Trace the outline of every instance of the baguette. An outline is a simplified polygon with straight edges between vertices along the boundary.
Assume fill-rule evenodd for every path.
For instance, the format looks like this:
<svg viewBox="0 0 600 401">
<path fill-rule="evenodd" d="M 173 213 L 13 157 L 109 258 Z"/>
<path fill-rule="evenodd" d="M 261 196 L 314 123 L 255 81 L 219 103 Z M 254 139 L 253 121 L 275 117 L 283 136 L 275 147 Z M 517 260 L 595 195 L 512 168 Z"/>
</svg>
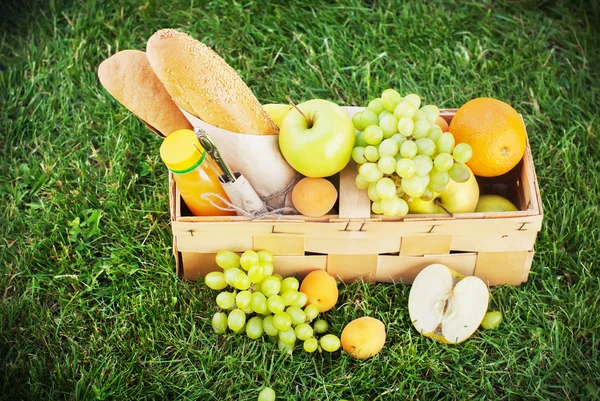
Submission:
<svg viewBox="0 0 600 401">
<path fill-rule="evenodd" d="M 241 134 L 272 135 L 278 134 L 279 129 L 270 118 L 252 92 L 232 67 L 209 47 L 186 34 L 172 29 L 158 30 L 149 40 L 146 49 L 150 64 L 176 104 L 189 113 L 214 126 Z"/>
<path fill-rule="evenodd" d="M 113 97 L 145 123 L 149 128 L 165 137 L 170 134 L 180 129 L 192 129 L 192 126 L 171 98 L 169 94 L 153 71 L 144 52 L 135 50 L 125 50 L 117 53 L 102 62 L 98 69 L 98 76 L 101 83 Z"/>
</svg>

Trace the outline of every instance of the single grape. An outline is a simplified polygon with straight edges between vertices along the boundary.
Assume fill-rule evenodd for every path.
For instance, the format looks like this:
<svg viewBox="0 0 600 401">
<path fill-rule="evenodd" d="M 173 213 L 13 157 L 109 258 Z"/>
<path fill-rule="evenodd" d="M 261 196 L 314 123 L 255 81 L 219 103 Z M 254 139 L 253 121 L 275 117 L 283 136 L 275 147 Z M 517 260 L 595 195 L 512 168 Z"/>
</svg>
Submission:
<svg viewBox="0 0 600 401">
<path fill-rule="evenodd" d="M 358 112 L 354 114 L 352 118 L 352 122 L 355 129 L 359 131 L 363 131 L 366 127 L 367 126 L 363 126 L 361 115 L 362 112 Z"/>
<path fill-rule="evenodd" d="M 227 284 L 224 273 L 220 271 L 214 271 L 207 274 L 204 279 L 206 285 L 210 288 L 214 290 L 221 290 L 226 288 Z"/>
<path fill-rule="evenodd" d="M 302 292 L 298 292 L 298 296 L 297 300 L 291 305 L 297 307 L 302 308 L 306 305 L 308 298 L 306 294 Z"/>
<path fill-rule="evenodd" d="M 247 271 L 249 270 L 252 265 L 258 264 L 260 260 L 258 255 L 256 251 L 251 250 L 247 250 L 241 255 L 240 260 L 240 264 L 241 268 Z"/>
<path fill-rule="evenodd" d="M 310 338 L 304 341 L 303 347 L 306 352 L 310 353 L 314 352 L 318 349 L 319 343 L 317 339 L 313 337 Z"/>
<path fill-rule="evenodd" d="M 411 159 L 402 159 L 397 162 L 396 169 L 396 171 L 399 176 L 403 178 L 408 178 L 414 175 L 416 170 L 416 166 L 414 161 Z"/>
<path fill-rule="evenodd" d="M 245 273 L 241 273 L 235 276 L 233 283 L 233 287 L 239 290 L 247 290 L 251 285 L 252 284 L 250 279 Z"/>
<path fill-rule="evenodd" d="M 390 138 L 398 132 L 398 119 L 394 115 L 390 113 L 383 116 L 379 121 L 379 125 L 382 130 L 384 138 Z"/>
<path fill-rule="evenodd" d="M 379 122 L 381 122 L 385 117 L 389 115 L 393 115 L 394 114 L 386 110 L 385 110 L 381 112 L 378 117 L 379 118 Z"/>
<path fill-rule="evenodd" d="M 398 217 L 403 216 L 407 214 L 409 209 L 407 204 L 405 200 L 401 199 L 396 196 L 381 201 L 383 213 L 385 216 L 392 217 Z"/>
<path fill-rule="evenodd" d="M 279 340 L 287 344 L 292 345 L 295 343 L 297 337 L 294 328 L 291 327 L 286 330 L 280 331 L 279 334 Z"/>
<path fill-rule="evenodd" d="M 364 153 L 364 157 L 367 161 L 372 162 L 376 162 L 378 161 L 380 156 L 379 155 L 378 148 L 374 146 L 370 145 L 365 148 Z"/>
<path fill-rule="evenodd" d="M 414 105 L 414 104 L 408 101 L 402 100 L 396 107 L 393 112 L 395 116 L 399 119 L 406 117 L 410 118 L 412 121 L 412 118 L 415 114 L 418 109 Z"/>
<path fill-rule="evenodd" d="M 381 128 L 377 125 L 372 125 L 367 127 L 364 131 L 364 138 L 367 143 L 367 144 L 376 146 L 377 145 L 382 141 L 383 137 L 383 132 Z"/>
<path fill-rule="evenodd" d="M 433 191 L 439 193 L 443 192 L 447 186 L 449 182 L 449 175 L 447 171 L 441 171 L 435 168 L 429 173 L 430 181 L 428 187 Z"/>
<path fill-rule="evenodd" d="M 284 279 L 283 279 L 281 283 L 281 290 L 279 291 L 283 292 L 287 290 L 294 290 L 298 291 L 300 284 L 298 280 L 294 277 L 288 277 Z"/>
<path fill-rule="evenodd" d="M 436 149 L 436 145 L 433 141 L 428 138 L 420 138 L 415 141 L 415 142 L 417 146 L 419 154 L 426 155 L 430 157 L 431 156 L 435 153 Z"/>
<path fill-rule="evenodd" d="M 383 214 L 383 210 L 382 208 L 381 201 L 375 201 L 377 202 L 372 202 L 371 209 L 373 213 L 378 214 Z"/>
<path fill-rule="evenodd" d="M 403 178 L 401 184 L 403 189 L 406 194 L 413 198 L 420 198 L 425 190 L 425 186 L 423 181 L 418 175 L 414 175 L 408 178 Z"/>
<path fill-rule="evenodd" d="M 441 153 L 447 153 L 451 154 L 454 148 L 455 142 L 453 135 L 449 132 L 446 132 L 441 134 L 437 140 L 437 144 L 438 152 Z"/>
<path fill-rule="evenodd" d="M 313 328 L 314 326 L 314 331 L 319 334 L 324 333 L 328 330 L 329 326 L 326 320 L 320 319 L 315 322 Z"/>
<path fill-rule="evenodd" d="M 419 96 L 416 94 L 408 94 L 410 95 L 406 95 L 403 100 L 412 103 L 416 108 L 417 109 L 419 108 L 421 104 L 421 100 Z"/>
<path fill-rule="evenodd" d="M 359 173 L 363 178 L 363 179 L 371 183 L 375 182 L 382 178 L 383 174 L 378 168 L 377 164 L 373 163 L 366 163 L 361 165 L 360 164 Z"/>
<path fill-rule="evenodd" d="M 502 312 L 500 311 L 492 311 L 486 313 L 481 324 L 482 327 L 487 330 L 494 329 L 495 329 L 499 326 L 503 319 Z"/>
<path fill-rule="evenodd" d="M 395 158 L 391 156 L 382 156 L 377 165 L 378 165 L 379 170 L 384 174 L 388 174 L 389 175 L 394 173 L 395 172 L 397 163 Z"/>
<path fill-rule="evenodd" d="M 281 282 L 283 279 L 283 277 L 279 274 L 273 274 L 273 277 L 275 277 Z"/>
<path fill-rule="evenodd" d="M 415 165 L 415 173 L 419 176 L 425 176 L 431 171 L 433 167 L 433 163 L 430 157 L 422 154 L 418 154 L 413 160 Z"/>
<path fill-rule="evenodd" d="M 441 128 L 436 124 L 434 123 L 430 123 L 430 127 L 428 132 L 427 137 L 437 144 L 437 141 L 442 134 L 443 132 Z"/>
<path fill-rule="evenodd" d="M 472 150 L 471 146 L 465 143 L 460 143 L 455 146 L 455 147 L 453 151 L 453 155 L 455 160 L 460 163 L 466 163 L 471 159 L 472 155 Z"/>
<path fill-rule="evenodd" d="M 454 163 L 448 172 L 450 178 L 454 181 L 459 183 L 463 183 L 467 181 L 470 177 L 470 172 L 468 168 L 465 164 L 459 163 Z"/>
<path fill-rule="evenodd" d="M 410 137 L 413 133 L 415 123 L 414 122 L 411 118 L 407 117 L 403 117 L 399 119 L 398 126 L 398 132 L 402 135 L 406 137 Z"/>
<path fill-rule="evenodd" d="M 389 178 L 385 177 L 380 180 L 376 183 L 376 188 L 377 194 L 381 200 L 386 200 L 384 199 L 395 197 L 396 191 L 396 186 L 394 182 Z"/>
<path fill-rule="evenodd" d="M 368 188 L 367 191 L 368 196 L 371 201 L 376 202 L 374 201 L 379 201 L 381 200 L 376 189 L 376 183 L 371 183 Z"/>
<path fill-rule="evenodd" d="M 215 258 L 217 265 L 225 270 L 231 268 L 240 267 L 240 256 L 234 252 L 226 250 L 223 250 L 218 252 Z"/>
<path fill-rule="evenodd" d="M 286 309 L 286 311 L 292 320 L 292 325 L 297 325 L 305 322 L 306 320 L 306 313 L 300 308 L 295 306 L 291 306 Z"/>
<path fill-rule="evenodd" d="M 364 139 L 364 132 L 358 132 L 355 137 L 355 147 L 365 147 L 368 145 L 366 141 Z"/>
<path fill-rule="evenodd" d="M 251 304 L 250 304 L 253 311 L 254 312 L 260 314 L 265 314 L 269 312 L 268 309 L 267 299 L 263 293 L 259 292 L 253 292 L 252 295 Z"/>
<path fill-rule="evenodd" d="M 283 312 L 285 308 L 285 304 L 281 296 L 277 295 L 272 295 L 267 298 L 267 304 L 268 310 L 275 314 Z"/>
<path fill-rule="evenodd" d="M 399 147 L 408 139 L 402 135 L 398 133 L 399 134 L 395 134 L 390 138 L 396 141 Z"/>
<path fill-rule="evenodd" d="M 372 111 L 376 114 L 378 115 L 383 111 L 385 110 L 383 103 L 381 99 L 382 98 L 376 98 L 371 100 L 368 104 L 367 109 L 368 109 Z"/>
<path fill-rule="evenodd" d="M 401 146 L 400 149 L 400 153 L 404 158 L 411 159 L 415 157 L 418 151 L 418 149 L 417 145 L 414 141 L 410 140 L 406 140 Z"/>
<path fill-rule="evenodd" d="M 281 292 L 281 296 L 286 306 L 292 305 L 298 298 L 299 291 L 292 289 L 287 289 Z"/>
<path fill-rule="evenodd" d="M 434 192 L 428 187 L 427 187 L 424 192 L 420 199 L 427 202 L 433 200 L 434 196 Z"/>
<path fill-rule="evenodd" d="M 402 99 L 402 96 L 398 92 L 393 89 L 387 89 L 382 92 L 381 98 L 383 105 L 388 112 L 393 112 L 395 108 Z"/>
<path fill-rule="evenodd" d="M 360 189 L 367 189 L 370 183 L 363 178 L 360 174 L 357 174 L 355 181 L 356 187 Z"/>
<path fill-rule="evenodd" d="M 314 331 L 312 327 L 308 324 L 306 323 L 302 323 L 298 325 L 295 328 L 296 337 L 300 340 L 304 341 L 312 337 L 313 337 L 313 333 Z"/>
<path fill-rule="evenodd" d="M 223 334 L 227 331 L 228 325 L 228 318 L 226 313 L 222 312 L 218 312 L 213 315 L 211 322 L 214 331 L 218 334 Z"/>
<path fill-rule="evenodd" d="M 365 147 L 355 147 L 352 151 L 352 158 L 356 163 L 361 164 L 366 163 L 367 161 L 365 157 Z"/>
<path fill-rule="evenodd" d="M 227 310 L 231 309 L 235 306 L 236 298 L 234 294 L 230 292 L 222 292 L 217 295 L 216 300 L 216 304 L 221 308 Z"/>
<path fill-rule="evenodd" d="M 252 291 L 254 292 L 258 292 L 262 293 L 262 282 L 258 282 L 260 283 L 255 283 L 252 287 Z"/>
<path fill-rule="evenodd" d="M 454 161 L 452 156 L 450 154 L 446 153 L 440 153 L 435 157 L 434 164 L 436 169 L 440 171 L 448 171 L 452 166 Z"/>
<path fill-rule="evenodd" d="M 310 304 L 305 307 L 304 312 L 305 312 L 307 321 L 311 321 L 315 319 L 318 315 L 320 313 L 320 309 L 318 305 L 314 304 Z"/>
<path fill-rule="evenodd" d="M 277 340 L 278 348 L 279 350 L 289 355 L 293 355 L 293 349 L 294 351 L 295 341 L 294 344 L 287 344 L 279 339 Z"/>
<path fill-rule="evenodd" d="M 373 112 L 372 110 L 366 109 L 360 113 L 361 125 L 362 126 L 366 128 L 372 125 L 377 125 L 379 122 L 378 113 Z"/>
<path fill-rule="evenodd" d="M 230 330 L 236 332 L 242 329 L 246 323 L 246 314 L 240 309 L 233 309 L 228 316 L 228 326 Z"/>
<path fill-rule="evenodd" d="M 417 110 L 417 111 L 413 117 L 413 121 L 416 121 L 414 122 L 421 120 L 427 120 L 427 118 L 425 114 L 422 110 Z"/>
<path fill-rule="evenodd" d="M 261 283 L 261 289 L 263 294 L 267 297 L 273 296 L 278 294 L 280 290 L 281 282 L 279 278 L 275 275 L 265 277 Z"/>
<path fill-rule="evenodd" d="M 261 337 L 263 333 L 263 326 L 262 317 L 254 316 L 247 321 L 246 328 L 246 335 L 251 339 L 257 339 Z"/>
<path fill-rule="evenodd" d="M 248 271 L 247 275 L 250 280 L 251 283 L 257 283 L 261 281 L 262 281 L 265 276 L 265 270 L 262 264 L 260 262 L 259 264 L 253 265 Z"/>
<path fill-rule="evenodd" d="M 257 401 L 275 401 L 276 399 L 276 393 L 271 388 L 267 387 L 266 387 L 261 390 L 261 391 L 258 396 Z"/>
<path fill-rule="evenodd" d="M 291 327 L 292 323 L 292 322 L 291 318 L 289 314 L 285 312 L 278 312 L 273 315 L 273 324 L 280 332 L 283 331 L 287 330 Z"/>
<path fill-rule="evenodd" d="M 237 293 L 235 302 L 237 307 L 241 309 L 245 309 L 249 307 L 251 304 L 253 294 L 252 292 L 247 290 L 244 290 Z"/>
<path fill-rule="evenodd" d="M 272 253 L 266 250 L 260 250 L 262 251 L 258 251 L 257 254 L 261 263 L 273 263 L 274 259 L 274 257 Z"/>
<path fill-rule="evenodd" d="M 279 330 L 274 326 L 273 321 L 273 315 L 268 315 L 263 319 L 262 323 L 264 331 L 268 336 L 276 336 L 279 334 Z"/>
<path fill-rule="evenodd" d="M 423 111 L 427 119 L 430 123 L 435 123 L 440 114 L 439 108 L 437 106 L 433 105 L 425 105 L 419 110 Z"/>
<path fill-rule="evenodd" d="M 340 347 L 341 343 L 340 344 L 340 339 L 336 336 L 332 334 L 327 334 L 320 338 L 320 345 L 322 349 L 328 352 L 333 352 L 337 351 Z"/>
<path fill-rule="evenodd" d="M 383 140 L 379 146 L 379 153 L 380 157 L 386 156 L 390 156 L 392 157 L 396 155 L 397 154 L 399 150 L 399 146 L 397 142 L 393 139 L 387 139 Z"/>
<path fill-rule="evenodd" d="M 430 129 L 430 123 L 426 120 L 417 120 L 414 125 L 413 134 L 416 139 L 423 138 L 427 137 L 429 133 Z"/>
<path fill-rule="evenodd" d="M 272 262 L 261 262 L 262 267 L 263 265 L 264 277 L 268 277 L 272 275 L 274 270 L 274 267 Z"/>
</svg>

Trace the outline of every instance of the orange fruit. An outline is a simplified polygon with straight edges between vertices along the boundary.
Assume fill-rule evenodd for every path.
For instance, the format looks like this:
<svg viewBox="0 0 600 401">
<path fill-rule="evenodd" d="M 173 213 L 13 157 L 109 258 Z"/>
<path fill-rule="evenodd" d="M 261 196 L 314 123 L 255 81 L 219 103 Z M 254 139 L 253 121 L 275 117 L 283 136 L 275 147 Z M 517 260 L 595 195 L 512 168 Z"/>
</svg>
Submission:
<svg viewBox="0 0 600 401">
<path fill-rule="evenodd" d="M 334 307 L 338 298 L 338 290 L 336 280 L 324 270 L 316 270 L 309 273 L 302 282 L 299 290 L 307 295 L 307 304 L 316 304 L 319 308 L 320 312 L 328 311 Z"/>
<path fill-rule="evenodd" d="M 517 111 L 505 102 L 491 98 L 476 98 L 461 106 L 449 124 L 449 131 L 454 135 L 456 144 L 463 142 L 470 145 L 474 154 L 467 164 L 475 175 L 486 177 L 493 177 L 501 175 L 511 170 L 522 158 L 525 151 L 527 139 L 524 125 Z"/>
<path fill-rule="evenodd" d="M 305 177 L 298 182 L 294 187 L 292 191 L 292 201 L 295 208 L 303 215 L 311 217 L 319 217 L 325 215 L 328 211 L 332 209 L 337 199 L 337 191 L 334 185 L 329 181 L 323 178 L 315 178 Z"/>
<path fill-rule="evenodd" d="M 343 330 L 341 336 L 341 343 L 344 350 L 353 357 L 357 359 L 365 359 L 373 356 L 380 352 L 385 343 L 386 337 L 386 332 L 384 324 L 377 319 L 369 317 L 361 317 L 350 322 Z"/>
<path fill-rule="evenodd" d="M 443 117 L 439 116 L 435 122 L 435 124 L 439 126 L 442 130 L 442 132 L 447 132 L 449 127 L 448 123 L 447 122 Z"/>
</svg>

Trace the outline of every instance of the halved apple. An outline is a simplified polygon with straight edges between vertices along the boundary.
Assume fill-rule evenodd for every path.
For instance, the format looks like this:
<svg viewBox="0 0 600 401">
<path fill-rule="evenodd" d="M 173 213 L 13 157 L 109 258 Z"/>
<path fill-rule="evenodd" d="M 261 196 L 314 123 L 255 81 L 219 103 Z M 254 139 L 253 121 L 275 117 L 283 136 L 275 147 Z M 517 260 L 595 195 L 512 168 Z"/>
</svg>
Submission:
<svg viewBox="0 0 600 401">
<path fill-rule="evenodd" d="M 441 342 L 453 344 L 463 342 L 477 330 L 487 311 L 489 300 L 489 291 L 487 286 L 480 278 L 473 276 L 466 277 L 442 264 L 432 264 L 421 271 L 414 280 L 409 296 L 409 314 L 412 322 L 417 331 L 426 336 Z"/>
</svg>

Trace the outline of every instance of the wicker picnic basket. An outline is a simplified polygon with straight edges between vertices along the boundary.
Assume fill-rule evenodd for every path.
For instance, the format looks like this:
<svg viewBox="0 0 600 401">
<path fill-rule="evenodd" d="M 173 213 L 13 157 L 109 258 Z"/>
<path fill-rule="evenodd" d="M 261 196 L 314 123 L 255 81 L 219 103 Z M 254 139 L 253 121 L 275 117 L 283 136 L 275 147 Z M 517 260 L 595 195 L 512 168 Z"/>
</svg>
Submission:
<svg viewBox="0 0 600 401">
<path fill-rule="evenodd" d="M 360 190 L 355 187 L 356 165 L 352 161 L 339 175 L 339 191 L 338 214 L 314 218 L 287 215 L 278 219 L 253 221 L 243 217 L 199 217 L 190 214 L 180 196 L 172 176 L 169 176 L 170 205 L 176 272 L 183 279 L 194 280 L 218 268 L 215 263 L 215 253 L 224 249 L 240 252 L 250 249 L 271 251 L 275 255 L 274 266 L 275 272 L 285 276 L 295 275 L 301 277 L 314 269 L 324 269 L 345 282 L 360 279 L 366 281 L 411 283 L 420 270 L 432 263 L 442 263 L 464 275 L 476 275 L 492 286 L 505 284 L 518 285 L 527 280 L 534 255 L 534 244 L 543 219 L 542 205 L 529 142 L 524 157 L 516 167 L 505 175 L 489 179 L 478 179 L 481 193 L 494 193 L 510 199 L 520 210 L 516 212 L 486 213 L 466 213 L 450 215 L 422 215 L 412 214 L 399 218 L 390 218 L 371 214 L 370 201 L 365 190 Z M 449 122 L 457 110 L 441 110 L 441 115 Z M 349 114 L 362 108 L 347 108 Z"/>
</svg>

